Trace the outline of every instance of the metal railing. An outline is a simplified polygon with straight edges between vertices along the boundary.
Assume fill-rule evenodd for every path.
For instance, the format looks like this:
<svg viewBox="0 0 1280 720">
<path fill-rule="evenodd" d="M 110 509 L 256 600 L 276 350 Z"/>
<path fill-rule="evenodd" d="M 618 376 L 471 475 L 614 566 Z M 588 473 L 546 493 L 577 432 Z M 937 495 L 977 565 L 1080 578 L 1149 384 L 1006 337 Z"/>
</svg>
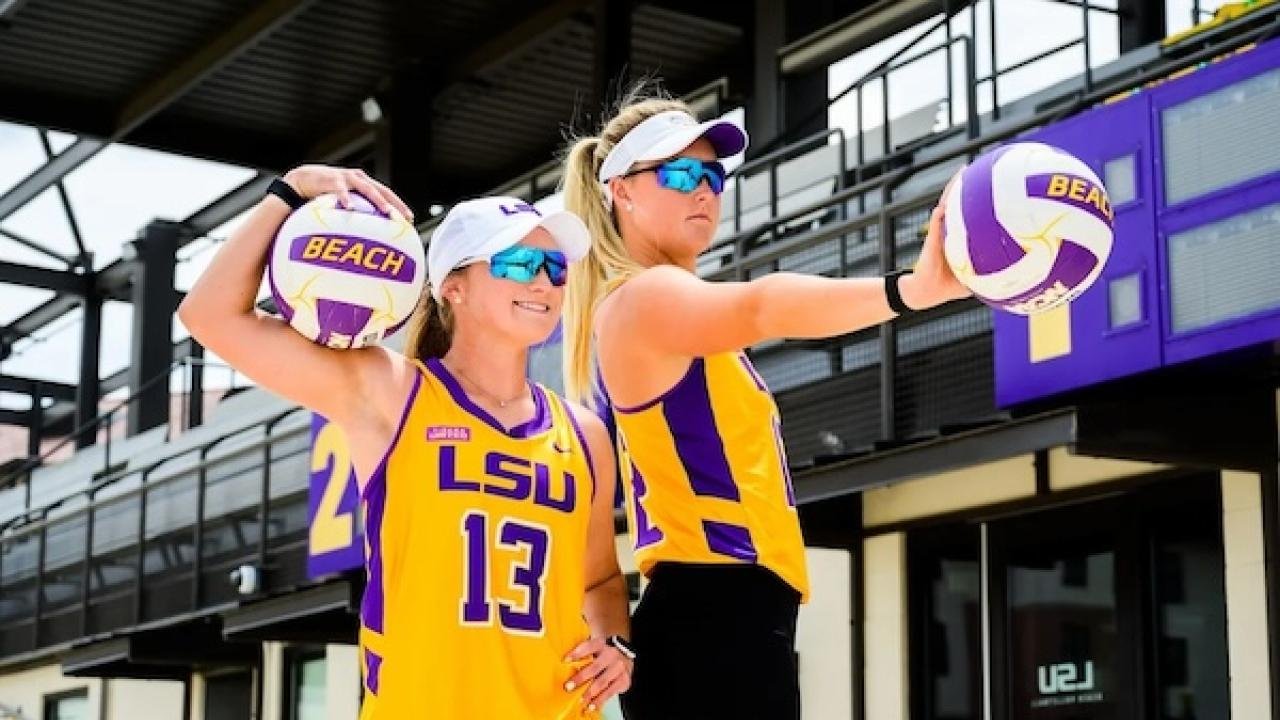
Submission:
<svg viewBox="0 0 1280 720">
<path fill-rule="evenodd" d="M 83 491 L 55 502 L 0 536 L 0 656 L 30 650 L 175 614 L 216 606 L 237 599 L 228 582 L 212 580 L 242 562 L 267 569 L 271 583 L 293 584 L 302 581 L 306 545 L 309 436 L 305 410 L 295 407 L 259 423 L 229 431 L 201 445 L 138 468 L 110 474 Z"/>
<path fill-rule="evenodd" d="M 113 443 L 118 443 L 118 418 L 140 399 L 142 394 L 159 383 L 171 380 L 175 372 L 181 370 L 183 376 L 182 413 L 175 423 L 172 417 L 166 425 L 164 441 L 172 440 L 177 434 L 188 430 L 203 417 L 204 401 L 204 388 L 203 373 L 206 367 L 223 367 L 232 373 L 227 393 L 239 390 L 235 385 L 235 370 L 228 365 L 210 362 L 200 357 L 182 357 L 172 362 L 168 368 L 142 383 L 128 396 L 74 429 L 56 443 L 36 456 L 26 458 L 0 477 L 0 492 L 22 485 L 24 491 L 21 510 L 17 516 L 17 520 L 34 509 L 32 505 L 37 470 L 48 465 L 50 460 L 84 437 L 101 435 L 102 460 L 93 477 L 102 477 L 119 468 L 113 462 Z M 0 531 L 15 518 L 0 517 Z"/>
</svg>

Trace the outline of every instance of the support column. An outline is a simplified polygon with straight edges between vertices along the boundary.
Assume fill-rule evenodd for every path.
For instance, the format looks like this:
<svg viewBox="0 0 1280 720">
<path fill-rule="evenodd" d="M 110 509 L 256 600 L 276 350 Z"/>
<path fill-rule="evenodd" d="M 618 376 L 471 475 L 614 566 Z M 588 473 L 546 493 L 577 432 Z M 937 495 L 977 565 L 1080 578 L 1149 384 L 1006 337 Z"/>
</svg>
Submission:
<svg viewBox="0 0 1280 720">
<path fill-rule="evenodd" d="M 377 124 L 375 175 L 390 186 L 409 206 L 418 218 L 425 218 L 429 207 L 436 199 L 432 192 L 431 179 L 431 140 L 433 133 L 431 103 L 437 89 L 419 63 L 415 62 L 395 73 L 390 88 L 378 98 L 384 116 Z"/>
<path fill-rule="evenodd" d="M 594 0 L 595 32 L 592 99 L 590 107 L 593 113 L 602 113 L 600 117 L 608 117 L 608 105 L 617 99 L 630 83 L 630 71 L 633 0 Z"/>
<path fill-rule="evenodd" d="M 136 253 L 131 300 L 133 307 L 132 360 L 129 372 L 129 389 L 136 396 L 128 408 L 127 433 L 133 435 L 168 422 L 170 400 L 168 374 L 172 364 L 172 318 L 176 309 L 177 295 L 173 284 L 178 243 L 183 230 L 177 223 L 156 220 L 149 224 L 135 243 Z"/>
<path fill-rule="evenodd" d="M 82 318 L 79 377 L 76 394 L 76 410 L 74 422 L 75 428 L 81 428 L 97 416 L 100 393 L 99 363 L 101 336 L 101 318 L 102 300 L 91 286 L 82 303 Z M 96 427 L 84 429 L 75 439 L 76 449 L 87 447 L 96 443 L 98 432 Z"/>
<path fill-rule="evenodd" d="M 786 4 L 783 0 L 755 0 L 750 45 L 751 56 L 748 100 L 746 107 L 746 125 L 754 147 L 763 148 L 776 138 L 780 130 L 780 83 L 778 69 L 778 50 L 783 46 L 785 38 Z"/>
<path fill-rule="evenodd" d="M 1262 477 L 1255 473 L 1224 471 L 1221 478 L 1228 646 L 1231 717 L 1271 717 L 1271 679 L 1266 581 L 1266 554 L 1264 546 Z"/>
<path fill-rule="evenodd" d="M 1161 40 L 1166 34 L 1166 3 L 1146 0 L 1118 0 L 1118 9 L 1120 44 L 1120 50 L 1122 54 L 1136 48 Z"/>
<path fill-rule="evenodd" d="M 868 537 L 863 544 L 864 607 L 863 652 L 865 679 L 864 705 L 865 717 L 904 720 L 909 717 L 908 658 L 908 621 L 906 537 L 902 532 Z"/>
<path fill-rule="evenodd" d="M 192 338 L 188 365 L 190 374 L 190 381 L 187 389 L 188 395 L 188 416 L 186 420 L 186 427 L 191 428 L 201 425 L 203 421 L 203 399 L 204 347 Z"/>
<path fill-rule="evenodd" d="M 40 448 L 43 432 L 44 419 L 43 414 L 43 394 L 38 382 L 35 391 L 31 395 L 32 404 L 29 411 L 28 428 L 28 444 L 27 455 L 32 459 L 40 456 Z"/>
</svg>

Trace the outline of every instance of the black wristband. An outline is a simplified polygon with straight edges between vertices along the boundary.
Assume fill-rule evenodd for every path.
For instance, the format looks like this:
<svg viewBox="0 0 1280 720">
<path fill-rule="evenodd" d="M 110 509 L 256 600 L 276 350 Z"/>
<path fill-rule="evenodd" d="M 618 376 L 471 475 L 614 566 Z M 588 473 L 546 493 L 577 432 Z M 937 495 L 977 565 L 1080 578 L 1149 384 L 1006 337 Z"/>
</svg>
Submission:
<svg viewBox="0 0 1280 720">
<path fill-rule="evenodd" d="M 888 274 L 884 276 L 885 288 L 886 295 L 889 307 L 900 316 L 912 314 L 916 311 L 905 303 L 900 293 L 899 282 L 902 276 L 913 273 L 911 270 L 900 270 Z"/>
<path fill-rule="evenodd" d="M 634 662 L 637 656 L 635 651 L 630 644 L 630 643 L 620 636 L 615 634 L 608 637 L 605 641 L 607 645 L 615 648 L 626 658 Z"/>
<path fill-rule="evenodd" d="M 271 195 L 275 195 L 288 205 L 292 210 L 296 210 L 307 202 L 292 186 L 280 178 L 274 178 L 267 189 L 267 193 Z"/>
</svg>

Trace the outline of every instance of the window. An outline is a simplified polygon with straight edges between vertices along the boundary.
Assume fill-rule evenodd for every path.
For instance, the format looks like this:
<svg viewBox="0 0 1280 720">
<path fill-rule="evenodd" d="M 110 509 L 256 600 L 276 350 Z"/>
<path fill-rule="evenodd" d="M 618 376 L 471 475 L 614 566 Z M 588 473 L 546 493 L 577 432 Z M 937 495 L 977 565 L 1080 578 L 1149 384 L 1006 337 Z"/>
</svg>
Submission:
<svg viewBox="0 0 1280 720">
<path fill-rule="evenodd" d="M 910 650 L 913 659 L 911 683 L 922 691 L 913 694 L 912 717 L 927 720 L 979 720 L 982 716 L 981 588 L 979 531 L 975 525 L 940 528 L 915 534 L 910 539 L 911 573 L 909 582 L 911 603 Z"/>
<path fill-rule="evenodd" d="M 1108 193 L 1113 207 L 1119 207 L 1138 199 L 1138 187 L 1135 155 L 1131 154 L 1109 160 L 1104 164 L 1104 183 Z"/>
<path fill-rule="evenodd" d="M 44 697 L 42 718 L 46 720 L 88 720 L 87 688 L 80 688 L 75 690 L 49 695 Z"/>
<path fill-rule="evenodd" d="M 1113 279 L 1109 283 L 1110 328 L 1117 329 L 1142 322 L 1141 282 L 1139 273 L 1134 273 Z"/>
<path fill-rule="evenodd" d="M 228 672 L 206 676 L 205 683 L 204 714 L 205 720 L 241 720 L 253 716 L 254 704 L 254 696 L 253 669 L 238 669 Z"/>
<path fill-rule="evenodd" d="M 326 716 L 326 661 L 323 647 L 299 647 L 286 650 L 285 663 L 285 686 L 283 719 L 288 720 L 323 720 Z"/>
</svg>

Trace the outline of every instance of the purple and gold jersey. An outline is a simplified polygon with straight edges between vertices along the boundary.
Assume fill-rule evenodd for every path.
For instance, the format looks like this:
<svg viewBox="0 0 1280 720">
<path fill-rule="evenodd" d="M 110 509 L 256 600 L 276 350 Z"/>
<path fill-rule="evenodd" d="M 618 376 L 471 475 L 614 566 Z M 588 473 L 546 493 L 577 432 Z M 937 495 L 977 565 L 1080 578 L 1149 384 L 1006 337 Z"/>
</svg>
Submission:
<svg viewBox="0 0 1280 720">
<path fill-rule="evenodd" d="M 730 352 L 694 359 L 684 377 L 663 395 L 641 406 L 630 408 L 614 407 L 618 430 L 619 458 L 637 564 L 647 576 L 657 562 L 718 563 L 753 563 L 771 570 L 807 599 L 808 582 L 804 548 L 775 402 L 744 352 Z"/>
<path fill-rule="evenodd" d="M 575 718 L 587 716 L 580 691 L 567 693 L 562 686 L 576 668 L 563 660 L 590 633 L 583 617 L 586 542 L 594 483 L 588 451 L 575 419 L 556 394 L 534 385 L 535 418 L 509 431 L 469 399 L 441 362 L 430 359 L 419 371 L 397 434 L 386 457 L 364 489 L 368 583 L 361 610 L 360 655 L 366 691 L 361 720 L 418 717 L 461 718 Z"/>
</svg>

